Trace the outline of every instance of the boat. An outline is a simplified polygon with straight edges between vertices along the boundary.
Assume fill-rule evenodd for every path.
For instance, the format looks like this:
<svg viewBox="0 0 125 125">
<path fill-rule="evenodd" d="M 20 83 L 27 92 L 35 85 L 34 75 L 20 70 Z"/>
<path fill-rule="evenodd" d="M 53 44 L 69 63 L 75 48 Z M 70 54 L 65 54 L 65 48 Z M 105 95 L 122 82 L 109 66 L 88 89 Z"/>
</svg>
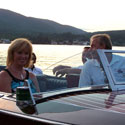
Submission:
<svg viewBox="0 0 125 125">
<path fill-rule="evenodd" d="M 98 57 L 102 65 L 102 69 L 108 82 L 108 83 L 104 84 L 88 86 L 84 87 L 78 87 L 78 83 L 79 75 L 70 75 L 65 78 L 59 78 L 52 76 L 45 75 L 43 76 L 37 76 L 39 83 L 41 91 L 40 93 L 36 93 L 34 94 L 30 92 L 30 87 L 28 87 L 28 94 L 30 98 L 26 104 L 25 100 L 19 100 L 20 93 L 16 94 L 0 92 L 0 111 L 1 123 L 6 124 L 12 123 L 13 124 L 36 124 L 67 125 L 94 125 L 92 124 L 101 125 L 125 125 L 125 69 L 121 72 L 120 70 L 117 75 L 117 77 L 110 66 L 110 63 L 108 59 L 110 55 L 115 54 L 113 55 L 121 56 L 124 61 L 125 55 L 125 51 L 113 50 L 97 50 Z M 76 78 L 76 80 L 73 79 Z"/>
</svg>

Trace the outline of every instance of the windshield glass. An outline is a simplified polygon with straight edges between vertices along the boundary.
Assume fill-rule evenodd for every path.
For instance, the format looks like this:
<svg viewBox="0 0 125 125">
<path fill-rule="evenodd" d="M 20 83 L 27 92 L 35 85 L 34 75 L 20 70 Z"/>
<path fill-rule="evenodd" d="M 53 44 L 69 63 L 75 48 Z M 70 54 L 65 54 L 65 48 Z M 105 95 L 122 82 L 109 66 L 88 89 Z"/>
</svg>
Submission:
<svg viewBox="0 0 125 125">
<path fill-rule="evenodd" d="M 56 65 L 52 70 L 54 74 L 53 75 L 49 75 L 37 76 L 39 83 L 41 92 L 46 92 L 55 91 L 74 88 L 92 87 L 94 89 L 99 87 L 110 86 L 111 86 L 112 89 L 112 85 L 124 85 L 125 83 L 125 52 L 121 51 L 111 50 L 98 50 L 90 51 L 90 50 L 83 54 L 82 52 L 81 56 L 81 60 L 82 64 L 77 66 L 71 66 L 67 67 L 62 65 Z M 75 60 L 76 62 L 76 57 L 73 57 Z M 84 59 L 84 63 L 83 61 Z"/>
<path fill-rule="evenodd" d="M 99 56 L 97 51 L 88 51 L 86 55 L 86 58 L 87 60 L 82 68 L 80 75 L 79 83 L 79 87 L 92 86 L 98 86 L 108 84 L 108 80 L 105 74 L 105 71 Z"/>
<path fill-rule="evenodd" d="M 42 92 L 58 91 L 66 89 L 75 88 L 73 87 L 77 88 L 99 86 L 104 86 L 108 84 L 108 80 L 106 76 L 105 71 L 103 66 L 102 61 L 99 56 L 97 51 L 89 51 L 79 54 L 74 56 L 76 57 L 73 57 L 75 62 L 74 61 L 74 66 L 72 66 L 56 64 L 57 65 L 52 67 L 54 68 L 51 70 L 53 73 L 53 75 L 47 75 L 45 74 L 41 76 L 37 76 L 37 77 L 39 84 L 41 93 Z M 81 58 L 79 59 L 82 61 L 78 61 L 82 63 L 79 66 L 76 62 L 77 58 Z M 68 61 L 70 60 L 69 58 Z M 79 57 L 77 56 L 79 55 Z M 66 61 L 65 59 L 64 61 Z M 73 59 L 72 60 L 73 62 Z"/>
<path fill-rule="evenodd" d="M 109 52 L 105 52 L 106 57 L 108 61 L 107 60 L 108 64 L 106 65 L 109 65 L 109 70 L 114 81 L 114 84 L 125 84 L 125 53 L 119 52 L 111 52 L 113 53 Z"/>
</svg>

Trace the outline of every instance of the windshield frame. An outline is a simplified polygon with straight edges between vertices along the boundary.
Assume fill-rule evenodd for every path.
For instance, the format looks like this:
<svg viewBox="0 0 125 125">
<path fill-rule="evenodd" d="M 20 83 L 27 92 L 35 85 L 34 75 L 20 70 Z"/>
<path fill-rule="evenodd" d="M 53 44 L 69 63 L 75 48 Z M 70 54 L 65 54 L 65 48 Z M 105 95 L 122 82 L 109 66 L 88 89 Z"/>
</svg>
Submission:
<svg viewBox="0 0 125 125">
<path fill-rule="evenodd" d="M 105 74 L 106 72 L 106 76 L 109 82 L 109 86 L 112 90 L 113 91 L 121 90 L 125 90 L 125 81 L 123 82 L 119 82 L 115 80 L 115 77 L 113 73 L 107 58 L 105 53 L 124 53 L 125 55 L 125 51 L 117 50 L 110 50 L 98 49 L 97 51 L 101 61 L 104 68 Z"/>
</svg>

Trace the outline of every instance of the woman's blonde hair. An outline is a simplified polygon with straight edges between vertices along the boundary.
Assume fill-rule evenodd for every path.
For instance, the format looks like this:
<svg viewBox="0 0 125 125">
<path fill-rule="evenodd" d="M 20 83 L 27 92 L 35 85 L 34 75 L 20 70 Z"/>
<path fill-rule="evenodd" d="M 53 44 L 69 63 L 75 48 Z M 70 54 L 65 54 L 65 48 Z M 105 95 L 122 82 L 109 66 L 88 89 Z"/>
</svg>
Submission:
<svg viewBox="0 0 125 125">
<path fill-rule="evenodd" d="M 28 67 L 30 63 L 32 54 L 32 43 L 30 42 L 31 41 L 25 38 L 18 38 L 14 40 L 13 40 L 10 45 L 8 49 L 8 52 L 6 65 L 8 66 L 12 65 L 12 64 L 14 61 L 14 52 L 20 51 L 24 51 L 22 50 L 27 49 L 29 52 L 29 58 L 25 66 L 23 67 Z"/>
</svg>

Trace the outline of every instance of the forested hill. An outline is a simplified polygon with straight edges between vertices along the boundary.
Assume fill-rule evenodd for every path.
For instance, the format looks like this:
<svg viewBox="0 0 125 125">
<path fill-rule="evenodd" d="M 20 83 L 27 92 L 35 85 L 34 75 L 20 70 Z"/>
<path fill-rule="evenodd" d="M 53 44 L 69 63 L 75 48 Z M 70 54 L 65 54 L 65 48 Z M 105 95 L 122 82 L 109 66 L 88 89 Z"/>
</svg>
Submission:
<svg viewBox="0 0 125 125">
<path fill-rule="evenodd" d="M 16 32 L 26 32 L 30 33 L 34 32 L 41 33 L 61 33 L 70 32 L 74 34 L 83 34 L 86 32 L 82 30 L 71 26 L 66 25 L 62 25 L 53 21 L 48 20 L 44 19 L 40 19 L 36 18 L 28 17 L 22 15 L 8 10 L 2 9 L 0 9 L 0 32 L 7 32 L 11 31 Z"/>
<path fill-rule="evenodd" d="M 8 10 L 2 9 L 0 9 L 0 43 L 3 43 L 3 39 L 6 39 L 10 41 L 8 43 L 12 40 L 16 38 L 23 37 L 27 38 L 31 40 L 33 44 L 71 44 L 69 45 L 75 44 L 82 45 L 88 43 L 90 38 L 93 34 L 102 33 L 106 33 L 110 35 L 114 46 L 125 46 L 125 30 L 113 31 L 94 32 L 93 33 L 89 32 L 86 32 L 80 29 L 70 26 L 62 25 L 53 21 L 42 19 L 35 18 L 29 17 L 24 16 L 20 14 Z"/>
</svg>

